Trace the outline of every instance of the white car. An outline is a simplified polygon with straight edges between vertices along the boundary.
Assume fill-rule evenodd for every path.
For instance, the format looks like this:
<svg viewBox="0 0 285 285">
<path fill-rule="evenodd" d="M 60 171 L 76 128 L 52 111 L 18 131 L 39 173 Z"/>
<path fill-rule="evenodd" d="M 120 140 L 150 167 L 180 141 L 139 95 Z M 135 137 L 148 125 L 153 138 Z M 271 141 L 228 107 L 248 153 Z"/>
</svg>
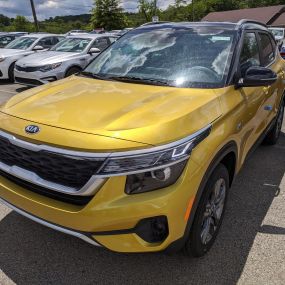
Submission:
<svg viewBox="0 0 285 285">
<path fill-rule="evenodd" d="M 68 37 L 57 44 L 48 51 L 28 56 L 16 62 L 14 73 L 16 82 L 22 84 L 29 86 L 36 86 L 55 81 L 79 72 L 87 66 L 98 54 L 112 43 L 117 40 L 116 36 L 109 34 L 88 34 L 82 35 Z"/>
<path fill-rule="evenodd" d="M 277 28 L 269 28 L 269 29 L 272 33 L 273 34 L 276 41 L 279 47 L 281 48 L 285 37 L 285 29 L 283 28 L 279 28 L 275 27 Z"/>
<path fill-rule="evenodd" d="M 59 42 L 62 38 L 61 36 L 53 34 L 31 34 L 24 36 L 20 37 L 11 42 L 4 48 L 0 50 L 0 79 L 8 79 L 13 82 L 14 78 L 14 66 L 17 60 L 27 56 L 36 52 L 43 51 L 48 49 Z"/>
</svg>

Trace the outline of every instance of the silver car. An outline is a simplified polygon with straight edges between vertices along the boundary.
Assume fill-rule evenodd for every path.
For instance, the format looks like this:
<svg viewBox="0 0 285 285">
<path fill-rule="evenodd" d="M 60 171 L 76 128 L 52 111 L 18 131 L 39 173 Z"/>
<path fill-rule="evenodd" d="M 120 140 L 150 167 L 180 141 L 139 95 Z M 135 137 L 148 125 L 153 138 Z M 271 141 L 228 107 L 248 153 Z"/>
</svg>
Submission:
<svg viewBox="0 0 285 285">
<path fill-rule="evenodd" d="M 87 66 L 100 52 L 106 48 L 118 38 L 116 36 L 109 34 L 88 34 L 86 35 L 81 35 L 68 37 L 57 44 L 48 51 L 38 54 L 33 54 L 18 61 L 15 66 L 15 81 L 18 83 L 30 86 L 35 86 L 58 80 L 79 72 Z"/>
<path fill-rule="evenodd" d="M 6 47 L 0 50 L 0 79 L 10 79 L 12 82 L 14 78 L 14 66 L 16 61 L 31 54 L 46 50 L 59 42 L 62 37 L 57 35 L 49 34 L 32 34 L 30 35 L 22 36 L 9 43 Z"/>
</svg>

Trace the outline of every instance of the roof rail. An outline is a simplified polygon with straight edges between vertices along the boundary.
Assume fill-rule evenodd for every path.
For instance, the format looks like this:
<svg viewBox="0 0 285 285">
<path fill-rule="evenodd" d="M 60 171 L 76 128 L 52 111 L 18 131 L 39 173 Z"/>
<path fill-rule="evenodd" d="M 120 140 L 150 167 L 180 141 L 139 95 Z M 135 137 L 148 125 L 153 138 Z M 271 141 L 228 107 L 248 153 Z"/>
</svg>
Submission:
<svg viewBox="0 0 285 285">
<path fill-rule="evenodd" d="M 141 25 L 141 27 L 146 26 L 159 24 L 172 23 L 169 21 L 160 21 L 156 22 L 149 22 Z"/>
<path fill-rule="evenodd" d="M 253 24 L 257 24 L 263 26 L 267 28 L 267 25 L 261 22 L 254 20 L 247 19 L 243 19 L 241 20 L 236 24 L 240 26 L 246 24 L 251 24 L 249 23 Z"/>
</svg>

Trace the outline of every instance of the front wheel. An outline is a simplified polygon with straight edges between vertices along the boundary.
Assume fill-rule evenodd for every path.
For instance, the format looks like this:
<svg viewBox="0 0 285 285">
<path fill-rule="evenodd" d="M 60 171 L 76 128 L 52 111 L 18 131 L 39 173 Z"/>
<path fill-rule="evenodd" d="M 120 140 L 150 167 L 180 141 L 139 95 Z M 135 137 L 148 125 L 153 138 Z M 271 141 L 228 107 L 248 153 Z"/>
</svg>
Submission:
<svg viewBox="0 0 285 285">
<path fill-rule="evenodd" d="M 284 114 L 285 101 L 283 99 L 282 101 L 278 113 L 276 121 L 273 127 L 270 131 L 266 136 L 264 140 L 264 144 L 270 145 L 274 145 L 277 143 L 280 136 L 283 122 Z"/>
<path fill-rule="evenodd" d="M 9 80 L 12 84 L 15 80 L 14 75 L 14 73 L 15 63 L 12 63 L 9 68 L 8 70 L 8 74 Z"/>
<path fill-rule="evenodd" d="M 197 257 L 201 257 L 209 251 L 213 244 L 216 238 L 221 225 L 225 209 L 229 187 L 229 174 L 227 168 L 223 164 L 219 164 L 214 171 L 207 182 L 197 209 L 194 220 L 189 237 L 185 245 L 185 253 L 190 256 Z"/>
<path fill-rule="evenodd" d="M 65 75 L 65 77 L 68 77 L 77 73 L 81 71 L 82 70 L 76 67 L 70 67 L 72 68 L 68 69 Z"/>
</svg>

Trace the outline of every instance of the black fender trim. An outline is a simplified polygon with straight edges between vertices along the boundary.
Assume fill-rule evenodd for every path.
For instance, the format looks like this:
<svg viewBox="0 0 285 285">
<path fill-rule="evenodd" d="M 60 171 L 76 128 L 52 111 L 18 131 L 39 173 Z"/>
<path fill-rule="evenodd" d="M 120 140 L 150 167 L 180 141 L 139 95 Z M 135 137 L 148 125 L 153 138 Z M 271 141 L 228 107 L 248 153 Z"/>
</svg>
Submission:
<svg viewBox="0 0 285 285">
<path fill-rule="evenodd" d="M 165 252 L 170 254 L 178 252 L 183 248 L 189 236 L 192 224 L 193 224 L 194 219 L 202 194 L 207 182 L 213 172 L 217 166 L 229 153 L 234 152 L 236 156 L 236 163 L 237 165 L 238 157 L 238 148 L 236 142 L 232 141 L 227 144 L 217 153 L 215 157 L 210 164 L 201 182 L 196 195 L 191 211 L 190 216 L 187 223 L 183 237 L 171 243 L 165 250 Z M 238 167 L 235 167 L 235 173 L 234 177 L 235 179 L 237 168 Z"/>
</svg>

